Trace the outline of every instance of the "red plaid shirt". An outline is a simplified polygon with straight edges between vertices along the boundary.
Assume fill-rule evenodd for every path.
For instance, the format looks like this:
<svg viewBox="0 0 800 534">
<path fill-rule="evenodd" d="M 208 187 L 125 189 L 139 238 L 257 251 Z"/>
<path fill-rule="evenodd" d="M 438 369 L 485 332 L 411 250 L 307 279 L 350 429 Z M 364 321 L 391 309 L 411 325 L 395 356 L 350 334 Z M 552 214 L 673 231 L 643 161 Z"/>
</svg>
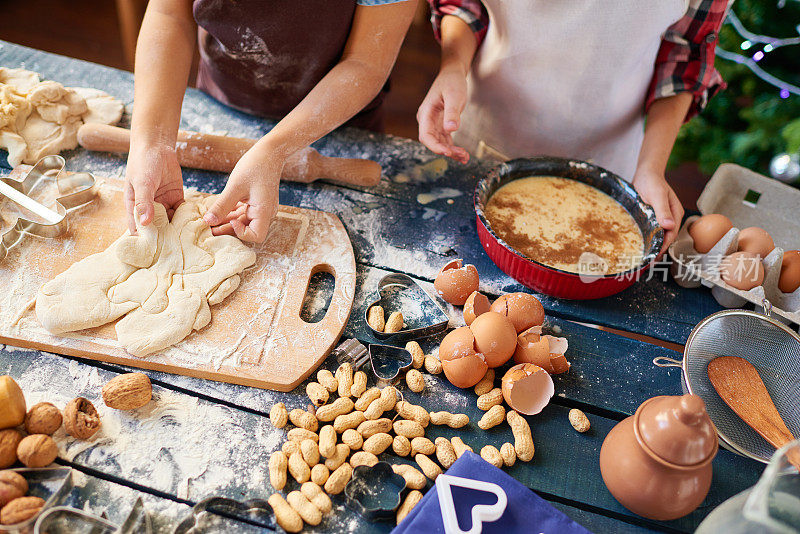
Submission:
<svg viewBox="0 0 800 534">
<path fill-rule="evenodd" d="M 665 32 L 655 61 L 653 75 L 646 102 L 646 110 L 655 99 L 667 97 L 683 92 L 690 92 L 693 96 L 693 104 L 687 115 L 686 121 L 704 108 L 710 98 L 727 86 L 714 66 L 715 50 L 719 31 L 729 7 L 729 0 L 689 0 L 689 6 L 685 15 Z M 457 16 L 467 23 L 475 34 L 479 45 L 485 36 L 490 21 L 487 11 L 480 0 L 428 0 L 431 5 L 435 37 L 440 38 L 441 19 L 446 15 Z"/>
</svg>

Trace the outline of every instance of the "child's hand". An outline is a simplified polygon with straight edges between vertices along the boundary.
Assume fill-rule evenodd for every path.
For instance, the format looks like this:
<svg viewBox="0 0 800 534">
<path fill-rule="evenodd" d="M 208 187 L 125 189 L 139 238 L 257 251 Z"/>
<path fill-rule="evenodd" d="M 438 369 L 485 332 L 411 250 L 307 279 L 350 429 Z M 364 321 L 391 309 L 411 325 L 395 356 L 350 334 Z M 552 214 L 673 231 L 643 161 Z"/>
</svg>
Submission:
<svg viewBox="0 0 800 534">
<path fill-rule="evenodd" d="M 684 210 L 679 199 L 662 174 L 639 169 L 636 172 L 632 181 L 634 187 L 645 202 L 652 206 L 656 214 L 659 225 L 665 230 L 663 251 L 673 242 L 677 235 L 684 214 Z"/>
<path fill-rule="evenodd" d="M 232 234 L 244 241 L 262 243 L 267 236 L 269 228 L 277 210 L 279 181 L 284 162 L 282 158 L 264 155 L 254 147 L 241 158 L 232 172 L 224 189 L 216 201 L 204 216 L 204 220 L 211 226 L 213 235 Z"/>
<path fill-rule="evenodd" d="M 173 147 L 159 145 L 142 148 L 133 147 L 128 158 L 126 173 L 125 200 L 128 224 L 131 235 L 136 233 L 135 216 L 140 222 L 144 227 L 152 222 L 154 215 L 154 201 L 164 205 L 170 218 L 184 199 L 182 176 L 176 153 Z"/>
<path fill-rule="evenodd" d="M 462 163 L 467 163 L 469 159 L 469 154 L 464 148 L 454 145 L 451 135 L 460 127 L 460 117 L 465 107 L 467 100 L 467 92 L 466 73 L 455 67 L 442 69 L 435 80 L 418 110 L 417 117 L 419 128 L 419 140 L 433 152 L 450 157 Z"/>
</svg>

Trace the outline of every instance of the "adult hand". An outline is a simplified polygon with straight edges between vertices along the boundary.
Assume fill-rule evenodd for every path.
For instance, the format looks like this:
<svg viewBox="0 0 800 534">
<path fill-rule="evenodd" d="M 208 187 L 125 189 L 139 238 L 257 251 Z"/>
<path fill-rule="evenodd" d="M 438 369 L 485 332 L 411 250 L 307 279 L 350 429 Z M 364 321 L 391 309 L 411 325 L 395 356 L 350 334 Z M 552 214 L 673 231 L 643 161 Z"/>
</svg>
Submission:
<svg viewBox="0 0 800 534">
<path fill-rule="evenodd" d="M 243 241 L 261 243 L 266 239 L 270 225 L 277 211 L 278 199 L 278 188 L 280 177 L 285 160 L 278 157 L 263 154 L 257 144 L 241 158 L 230 175 L 224 190 L 204 216 L 204 220 L 211 226 L 213 235 L 235 235 Z"/>
<path fill-rule="evenodd" d="M 175 210 L 184 200 L 183 184 L 181 170 L 174 147 L 160 145 L 144 147 L 140 149 L 134 146 L 129 155 L 127 164 L 125 192 L 124 196 L 128 226 L 131 234 L 136 234 L 136 217 L 142 225 L 146 226 L 152 222 L 154 215 L 154 202 L 160 202 L 165 208 L 170 219 Z"/>
<path fill-rule="evenodd" d="M 460 126 L 460 117 L 466 105 L 467 99 L 467 92 L 466 73 L 457 66 L 443 68 L 439 73 L 418 110 L 417 117 L 419 128 L 419 140 L 426 146 L 435 153 L 450 157 L 462 163 L 467 163 L 469 159 L 469 154 L 464 148 L 457 146 L 453 143 L 452 135 Z"/>
<path fill-rule="evenodd" d="M 677 235 L 684 214 L 684 210 L 679 199 L 662 174 L 642 169 L 636 171 L 632 184 L 644 201 L 652 206 L 656 214 L 659 225 L 665 230 L 663 251 L 673 242 Z"/>
</svg>

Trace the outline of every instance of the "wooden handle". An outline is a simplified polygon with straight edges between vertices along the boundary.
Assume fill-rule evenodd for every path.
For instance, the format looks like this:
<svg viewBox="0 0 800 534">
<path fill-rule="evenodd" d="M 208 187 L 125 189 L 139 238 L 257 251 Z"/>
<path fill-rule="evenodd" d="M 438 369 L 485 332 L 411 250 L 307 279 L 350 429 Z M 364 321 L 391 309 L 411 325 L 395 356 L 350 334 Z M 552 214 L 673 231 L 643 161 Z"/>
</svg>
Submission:
<svg viewBox="0 0 800 534">
<path fill-rule="evenodd" d="M 310 147 L 299 151 L 288 158 L 281 176 L 282 180 L 308 183 L 319 179 L 323 179 L 349 185 L 373 186 L 380 182 L 381 168 L 378 163 L 370 160 L 325 157 Z M 255 144 L 255 140 L 186 131 L 179 131 L 177 136 L 176 151 L 180 166 L 230 173 L 243 154 Z M 130 131 L 126 129 L 102 124 L 85 124 L 78 130 L 78 140 L 81 146 L 89 150 L 109 152 L 127 153 L 130 148 Z"/>
</svg>

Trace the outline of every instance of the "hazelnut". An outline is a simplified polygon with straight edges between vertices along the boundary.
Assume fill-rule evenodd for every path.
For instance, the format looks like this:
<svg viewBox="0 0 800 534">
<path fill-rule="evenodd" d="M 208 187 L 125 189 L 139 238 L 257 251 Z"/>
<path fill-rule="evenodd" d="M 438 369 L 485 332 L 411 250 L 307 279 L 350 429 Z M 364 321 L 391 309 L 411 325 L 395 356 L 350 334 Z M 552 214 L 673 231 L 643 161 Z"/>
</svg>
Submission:
<svg viewBox="0 0 800 534">
<path fill-rule="evenodd" d="M 44 506 L 45 502 L 42 498 L 29 496 L 27 497 L 20 497 L 13 500 L 4 506 L 0 512 L 0 524 L 7 525 L 11 525 L 21 523 L 37 515 Z"/>
<path fill-rule="evenodd" d="M 23 436 L 18 430 L 13 429 L 0 430 L 0 469 L 3 469 L 12 465 L 17 461 L 17 455 L 16 451 L 20 441 L 22 440 Z"/>
<path fill-rule="evenodd" d="M 101 425 L 100 418 L 97 411 L 91 402 L 84 398 L 79 397 L 69 402 L 64 410 L 64 425 L 68 434 L 79 439 L 87 439 L 94 435 L 99 429 Z"/>
<path fill-rule="evenodd" d="M 4 407 L 0 414 L 0 429 L 10 428 L 18 426 L 23 422 L 26 410 L 26 405 L 23 393 L 17 383 L 8 375 L 0 376 L 0 406 Z"/>
<path fill-rule="evenodd" d="M 15 471 L 7 470 L 0 472 L 0 509 L 9 502 L 26 494 L 28 490 L 28 484 L 26 479 Z"/>
<path fill-rule="evenodd" d="M 24 437 L 19 444 L 17 450 L 18 459 L 27 467 L 34 468 L 49 466 L 55 460 L 58 455 L 58 448 L 55 442 L 51 437 L 44 434 L 35 434 Z"/>
<path fill-rule="evenodd" d="M 106 383 L 102 390 L 102 396 L 106 405 L 111 408 L 121 410 L 131 410 L 139 408 L 147 404 L 152 399 L 152 386 L 148 376 L 142 373 L 126 373 L 118 376 Z"/>
<path fill-rule="evenodd" d="M 31 407 L 26 416 L 24 422 L 24 427 L 28 434 L 42 434 L 51 435 L 59 429 L 62 423 L 62 415 L 59 409 L 52 404 L 46 402 L 42 402 Z"/>
</svg>

